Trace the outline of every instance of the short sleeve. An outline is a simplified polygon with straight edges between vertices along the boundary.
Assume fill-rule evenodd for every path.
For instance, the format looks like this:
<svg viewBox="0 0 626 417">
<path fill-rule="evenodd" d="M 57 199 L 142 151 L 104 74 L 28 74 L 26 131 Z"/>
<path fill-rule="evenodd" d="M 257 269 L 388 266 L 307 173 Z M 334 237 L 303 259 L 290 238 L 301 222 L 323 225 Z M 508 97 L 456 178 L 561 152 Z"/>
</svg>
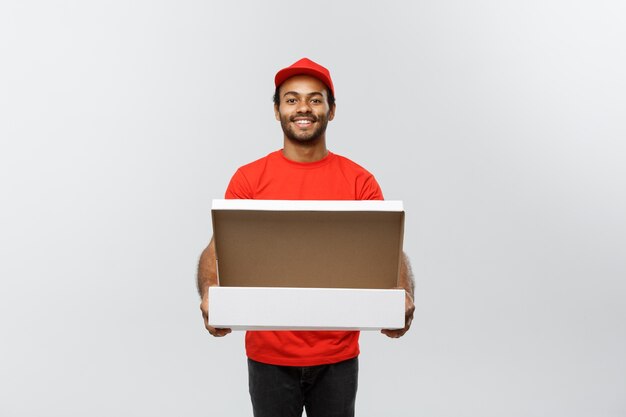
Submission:
<svg viewBox="0 0 626 417">
<path fill-rule="evenodd" d="M 231 179 L 226 191 L 225 196 L 226 199 L 252 199 L 253 197 L 251 188 L 249 183 L 242 171 L 239 168 L 235 173 Z"/>
<path fill-rule="evenodd" d="M 366 179 L 363 184 L 360 191 L 359 196 L 359 200 L 384 200 L 383 194 L 381 189 L 379 185 L 374 176 L 370 174 Z"/>
</svg>

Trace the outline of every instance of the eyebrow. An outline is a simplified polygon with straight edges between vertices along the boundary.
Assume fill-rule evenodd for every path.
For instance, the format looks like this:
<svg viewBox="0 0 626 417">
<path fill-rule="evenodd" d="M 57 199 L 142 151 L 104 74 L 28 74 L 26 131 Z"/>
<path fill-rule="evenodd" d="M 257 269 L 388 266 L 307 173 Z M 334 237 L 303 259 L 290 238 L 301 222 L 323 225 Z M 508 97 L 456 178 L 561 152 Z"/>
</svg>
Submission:
<svg viewBox="0 0 626 417">
<path fill-rule="evenodd" d="M 290 94 L 298 96 L 301 95 L 301 94 L 295 91 L 288 91 L 283 94 L 283 97 Z M 318 95 L 322 96 L 323 94 L 320 92 L 313 92 L 305 95 L 307 96 L 311 96 Z"/>
</svg>

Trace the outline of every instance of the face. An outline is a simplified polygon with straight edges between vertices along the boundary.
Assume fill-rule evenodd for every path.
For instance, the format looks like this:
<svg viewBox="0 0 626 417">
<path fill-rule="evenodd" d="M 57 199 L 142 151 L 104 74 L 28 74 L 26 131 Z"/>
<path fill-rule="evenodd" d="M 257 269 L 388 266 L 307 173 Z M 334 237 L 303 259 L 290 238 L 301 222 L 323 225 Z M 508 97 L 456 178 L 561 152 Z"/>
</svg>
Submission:
<svg viewBox="0 0 626 417">
<path fill-rule="evenodd" d="M 334 105 L 331 109 L 328 103 L 327 90 L 326 85 L 316 78 L 304 75 L 299 75 L 287 79 L 280 87 L 279 94 L 280 104 L 274 107 L 276 119 L 280 121 L 285 136 L 290 140 L 302 143 L 313 142 L 325 137 L 325 132 L 328 122 L 334 118 Z"/>
</svg>

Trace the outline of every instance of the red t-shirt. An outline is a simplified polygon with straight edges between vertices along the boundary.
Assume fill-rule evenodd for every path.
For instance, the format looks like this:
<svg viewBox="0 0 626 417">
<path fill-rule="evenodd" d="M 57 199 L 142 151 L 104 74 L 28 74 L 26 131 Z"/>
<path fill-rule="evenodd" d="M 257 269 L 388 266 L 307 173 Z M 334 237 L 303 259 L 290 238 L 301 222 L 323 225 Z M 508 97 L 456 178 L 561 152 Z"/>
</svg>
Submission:
<svg viewBox="0 0 626 417">
<path fill-rule="evenodd" d="M 329 152 L 322 160 L 310 163 L 301 163 L 288 160 L 279 150 L 238 169 L 230 181 L 225 195 L 227 199 L 303 200 L 382 200 L 383 196 L 380 188 L 373 175 L 360 166 L 346 158 Z M 246 351 L 249 358 L 259 362 L 289 366 L 310 366 L 333 363 L 353 358 L 359 354 L 359 331 L 248 331 L 246 335 Z"/>
</svg>

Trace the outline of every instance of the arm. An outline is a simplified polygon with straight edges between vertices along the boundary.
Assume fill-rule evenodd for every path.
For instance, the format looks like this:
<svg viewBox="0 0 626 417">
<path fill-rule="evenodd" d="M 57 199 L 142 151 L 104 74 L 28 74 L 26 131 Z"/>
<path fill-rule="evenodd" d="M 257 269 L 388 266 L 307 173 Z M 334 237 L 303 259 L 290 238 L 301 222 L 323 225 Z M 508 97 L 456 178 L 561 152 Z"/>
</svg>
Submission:
<svg viewBox="0 0 626 417">
<path fill-rule="evenodd" d="M 212 238 L 209 244 L 202 253 L 199 261 L 197 279 L 197 289 L 202 300 L 200 306 L 204 320 L 205 326 L 211 335 L 218 337 L 224 336 L 232 331 L 229 329 L 224 329 L 211 327 L 208 323 L 208 296 L 209 286 L 218 286 L 217 277 L 217 261 L 214 240 Z"/>
<path fill-rule="evenodd" d="M 414 279 L 409 260 L 404 252 L 400 268 L 399 281 L 399 287 L 405 289 L 405 327 L 402 329 L 390 330 L 392 329 L 384 329 L 380 332 L 392 338 L 398 338 L 404 335 L 410 328 L 415 308 L 414 303 Z"/>
</svg>

